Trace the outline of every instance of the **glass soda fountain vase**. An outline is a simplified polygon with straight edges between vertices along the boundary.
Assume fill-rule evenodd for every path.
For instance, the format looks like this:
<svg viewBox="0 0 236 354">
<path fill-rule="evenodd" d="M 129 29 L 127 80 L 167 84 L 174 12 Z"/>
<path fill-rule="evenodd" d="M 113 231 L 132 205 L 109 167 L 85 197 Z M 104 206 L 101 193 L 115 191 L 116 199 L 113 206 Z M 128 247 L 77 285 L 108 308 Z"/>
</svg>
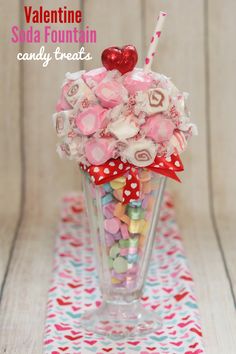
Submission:
<svg viewBox="0 0 236 354">
<path fill-rule="evenodd" d="M 88 174 L 83 173 L 83 183 L 92 238 L 94 242 L 99 280 L 99 285 L 103 300 L 102 306 L 96 310 L 86 312 L 81 319 L 81 324 L 86 330 L 118 340 L 127 337 L 145 335 L 159 329 L 162 324 L 161 319 L 153 312 L 147 311 L 140 303 L 146 276 L 151 257 L 161 205 L 163 194 L 167 178 L 142 168 L 138 170 L 140 181 L 140 198 L 127 204 L 122 203 L 123 188 L 126 182 L 126 176 L 120 177 L 108 183 L 96 186 L 92 183 Z"/>
</svg>

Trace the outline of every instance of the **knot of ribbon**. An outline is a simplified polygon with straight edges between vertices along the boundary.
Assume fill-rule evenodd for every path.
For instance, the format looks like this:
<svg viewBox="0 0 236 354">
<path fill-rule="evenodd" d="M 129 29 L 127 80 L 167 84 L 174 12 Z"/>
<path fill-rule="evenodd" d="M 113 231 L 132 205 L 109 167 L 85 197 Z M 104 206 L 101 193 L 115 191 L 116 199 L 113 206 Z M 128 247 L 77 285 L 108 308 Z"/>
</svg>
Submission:
<svg viewBox="0 0 236 354">
<path fill-rule="evenodd" d="M 126 183 L 123 189 L 123 203 L 126 204 L 135 200 L 139 199 L 140 195 L 140 190 L 139 167 L 138 167 L 127 162 L 123 162 L 119 159 L 111 159 L 105 163 L 101 165 L 97 166 L 93 165 L 87 166 L 80 164 L 81 168 L 89 174 L 93 183 L 99 185 L 110 182 L 115 179 L 125 175 L 126 177 Z M 165 176 L 180 182 L 180 180 L 176 173 L 185 170 L 178 154 L 173 154 L 168 157 L 162 157 L 156 156 L 156 157 L 153 163 L 145 167 L 146 169 Z"/>
</svg>

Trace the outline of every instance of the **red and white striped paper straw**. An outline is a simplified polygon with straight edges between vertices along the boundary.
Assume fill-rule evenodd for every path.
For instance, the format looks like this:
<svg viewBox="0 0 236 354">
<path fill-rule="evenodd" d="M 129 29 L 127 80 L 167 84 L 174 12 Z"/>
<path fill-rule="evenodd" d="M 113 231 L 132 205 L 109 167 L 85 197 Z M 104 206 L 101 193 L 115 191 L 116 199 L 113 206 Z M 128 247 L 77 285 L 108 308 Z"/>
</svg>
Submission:
<svg viewBox="0 0 236 354">
<path fill-rule="evenodd" d="M 148 72 L 147 71 L 151 70 L 151 68 L 154 56 L 155 55 L 159 40 L 160 36 L 161 36 L 162 30 L 167 14 L 168 13 L 162 12 L 161 11 L 158 17 L 155 29 L 152 37 L 151 38 L 150 44 L 149 48 L 148 53 L 145 59 L 144 70 L 144 71 Z"/>
</svg>

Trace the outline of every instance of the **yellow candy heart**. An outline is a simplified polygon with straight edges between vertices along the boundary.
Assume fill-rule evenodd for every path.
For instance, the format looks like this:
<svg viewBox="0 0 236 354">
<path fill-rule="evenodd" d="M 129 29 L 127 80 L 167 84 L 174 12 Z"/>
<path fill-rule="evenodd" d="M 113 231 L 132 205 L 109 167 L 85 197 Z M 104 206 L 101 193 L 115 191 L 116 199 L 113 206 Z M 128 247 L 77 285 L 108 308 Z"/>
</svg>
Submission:
<svg viewBox="0 0 236 354">
<path fill-rule="evenodd" d="M 111 279 L 111 283 L 114 284 L 120 284 L 122 281 L 116 278 L 112 277 Z"/>
<path fill-rule="evenodd" d="M 125 186 L 126 182 L 126 178 L 122 176 L 123 177 L 120 177 L 111 181 L 110 184 L 113 189 L 116 190 L 122 189 Z"/>
</svg>

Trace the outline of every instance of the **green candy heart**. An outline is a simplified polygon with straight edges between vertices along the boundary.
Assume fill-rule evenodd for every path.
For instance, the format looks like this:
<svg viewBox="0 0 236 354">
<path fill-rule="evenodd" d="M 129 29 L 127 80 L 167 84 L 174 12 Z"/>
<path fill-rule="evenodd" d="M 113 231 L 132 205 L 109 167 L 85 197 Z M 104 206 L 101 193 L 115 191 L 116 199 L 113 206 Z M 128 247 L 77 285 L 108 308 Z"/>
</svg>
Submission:
<svg viewBox="0 0 236 354">
<path fill-rule="evenodd" d="M 127 271 L 128 267 L 128 263 L 126 259 L 122 257 L 118 257 L 114 260 L 113 265 L 113 269 L 118 273 L 125 273 Z"/>
<path fill-rule="evenodd" d="M 111 248 L 109 254 L 112 259 L 116 258 L 119 253 L 120 253 L 120 248 L 118 243 L 115 243 Z"/>
</svg>

